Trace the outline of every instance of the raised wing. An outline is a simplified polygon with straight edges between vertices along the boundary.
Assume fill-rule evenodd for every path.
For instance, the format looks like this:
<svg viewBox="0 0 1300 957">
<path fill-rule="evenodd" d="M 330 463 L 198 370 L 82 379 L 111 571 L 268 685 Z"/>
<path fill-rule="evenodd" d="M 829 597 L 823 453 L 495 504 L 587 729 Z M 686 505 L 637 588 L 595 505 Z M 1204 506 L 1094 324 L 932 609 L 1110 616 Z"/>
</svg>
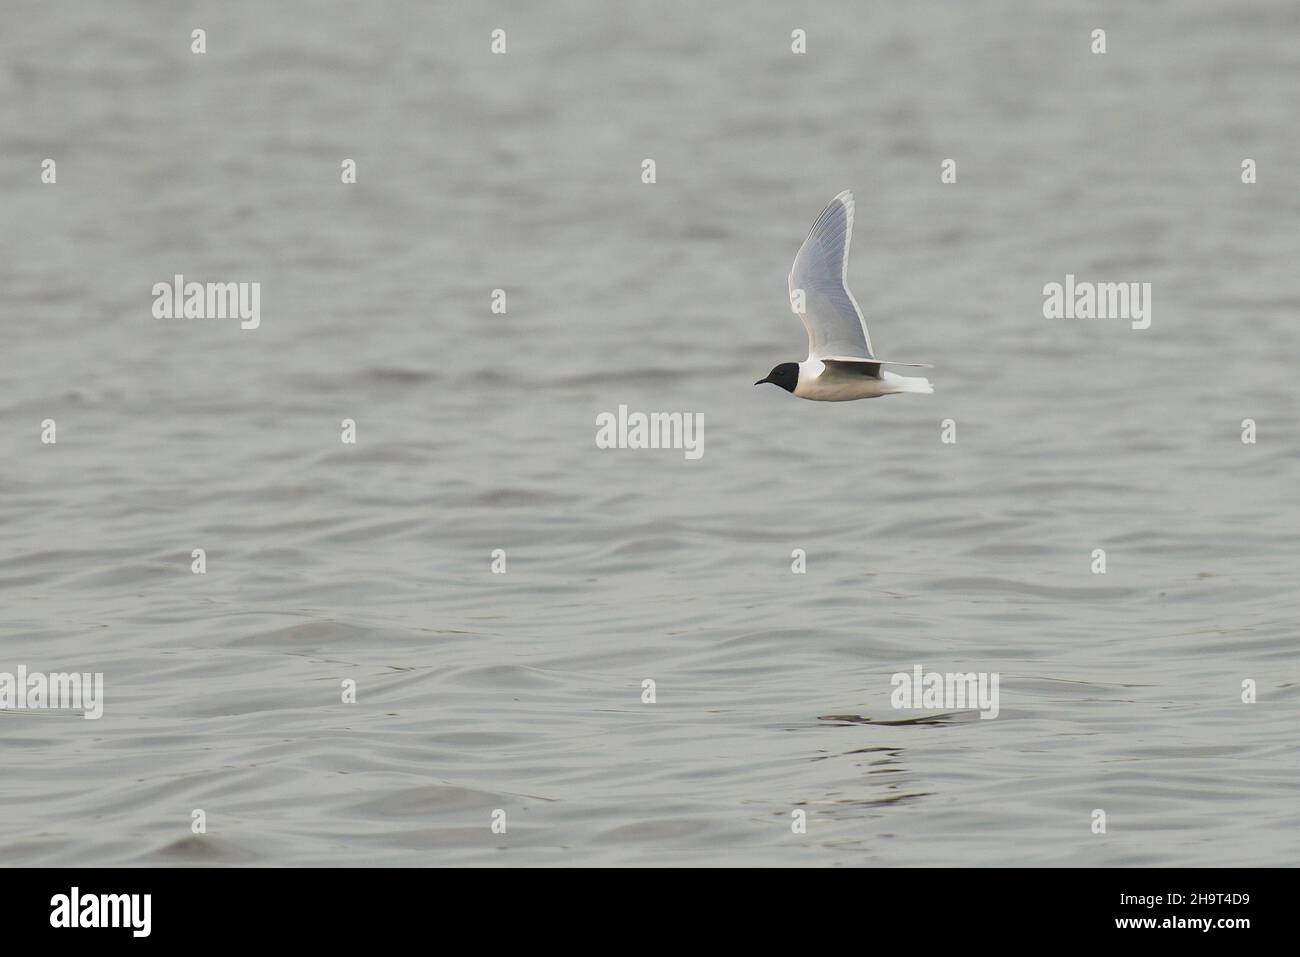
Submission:
<svg viewBox="0 0 1300 957">
<path fill-rule="evenodd" d="M 792 307 L 800 316 L 809 334 L 809 358 L 838 357 L 872 359 L 873 352 L 861 311 L 847 286 L 846 275 L 853 225 L 855 204 L 852 193 L 846 190 L 837 195 L 819 216 L 796 256 L 789 278 L 789 285 Z"/>
</svg>

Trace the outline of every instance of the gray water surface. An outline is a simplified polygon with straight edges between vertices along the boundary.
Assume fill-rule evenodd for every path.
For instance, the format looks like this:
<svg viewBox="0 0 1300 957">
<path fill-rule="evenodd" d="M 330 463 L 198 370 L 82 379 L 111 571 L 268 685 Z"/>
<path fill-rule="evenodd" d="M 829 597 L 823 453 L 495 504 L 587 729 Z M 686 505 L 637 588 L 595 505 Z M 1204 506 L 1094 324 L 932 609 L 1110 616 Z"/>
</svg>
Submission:
<svg viewBox="0 0 1300 957">
<path fill-rule="evenodd" d="M 0 670 L 104 672 L 105 715 L 0 711 L 0 860 L 8 864 L 1294 865 L 1300 843 L 1297 351 L 1300 346 L 1300 7 L 1283 2 L 1030 5 L 1008 2 L 883 4 L 16 3 L 0 36 Z M 786 272 L 816 213 L 842 188 L 858 196 L 850 280 L 881 356 L 931 363 L 935 393 L 839 404 L 804 402 L 752 381 L 807 350 L 786 298 Z M 1000 673 L 999 717 L 959 712 L 916 723 L 890 706 L 891 674 L 924 669 Z M 261 326 L 152 318 L 152 285 L 186 278 L 261 283 Z M 1042 288 L 1065 278 L 1152 283 L 1153 323 L 1044 319 Z M 595 416 L 618 408 L 703 413 L 705 453 L 596 449 Z M 792 29 L 807 31 L 808 54 L 790 53 Z M 189 52 L 193 28 L 207 30 L 207 54 Z M 344 158 L 357 161 L 358 183 L 339 183 Z M 489 53 L 496 27 L 507 30 L 507 55 Z M 939 183 L 943 159 L 957 160 L 957 183 Z M 191 574 L 192 549 L 206 549 L 207 574 Z M 1096 27 L 1107 29 L 1107 54 L 1089 52 Z M 39 181 L 45 157 L 57 160 L 57 184 Z M 1257 161 L 1258 183 L 1241 183 L 1242 159 Z M 43 419 L 57 421 L 57 445 L 40 442 Z"/>
</svg>

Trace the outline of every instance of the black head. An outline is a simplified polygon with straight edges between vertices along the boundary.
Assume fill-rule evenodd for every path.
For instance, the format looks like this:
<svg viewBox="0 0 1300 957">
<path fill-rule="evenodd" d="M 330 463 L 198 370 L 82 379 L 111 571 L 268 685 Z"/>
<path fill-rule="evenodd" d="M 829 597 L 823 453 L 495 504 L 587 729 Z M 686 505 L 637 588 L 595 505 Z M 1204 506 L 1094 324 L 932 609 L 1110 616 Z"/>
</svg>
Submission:
<svg viewBox="0 0 1300 957">
<path fill-rule="evenodd" d="M 759 380 L 755 385 L 766 383 L 776 384 L 792 394 L 797 384 L 799 367 L 797 363 L 787 362 L 778 365 L 773 368 L 766 378 Z"/>
</svg>

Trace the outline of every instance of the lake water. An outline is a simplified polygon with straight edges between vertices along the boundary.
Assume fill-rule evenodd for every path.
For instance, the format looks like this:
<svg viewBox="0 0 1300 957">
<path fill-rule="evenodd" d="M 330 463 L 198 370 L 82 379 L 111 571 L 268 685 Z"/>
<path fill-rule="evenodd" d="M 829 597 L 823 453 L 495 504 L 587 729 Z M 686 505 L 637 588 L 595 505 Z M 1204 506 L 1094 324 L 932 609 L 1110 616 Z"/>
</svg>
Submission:
<svg viewBox="0 0 1300 957">
<path fill-rule="evenodd" d="M 0 39 L 0 321 L 0 671 L 103 672 L 104 716 L 0 711 L 0 856 L 6 864 L 1286 865 L 1300 852 L 1297 352 L 1300 347 L 1300 8 L 1290 3 L 909 4 L 715 5 L 239 3 L 193 9 L 142 3 L 16 6 Z M 935 393 L 847 403 L 808 403 L 752 381 L 807 350 L 785 292 L 792 257 L 820 208 L 846 187 L 858 196 L 850 280 L 881 356 L 930 363 Z M 1000 714 L 916 713 L 891 708 L 891 675 L 915 668 L 1000 675 Z M 1044 284 L 1079 280 L 1152 283 L 1152 324 L 1043 318 Z M 618 409 L 702 413 L 705 452 L 597 449 L 595 416 Z M 261 322 L 154 319 L 152 285 L 191 280 L 261 283 Z M 506 30 L 507 54 L 489 52 L 494 28 Z M 808 54 L 791 53 L 792 30 L 806 30 Z"/>
</svg>

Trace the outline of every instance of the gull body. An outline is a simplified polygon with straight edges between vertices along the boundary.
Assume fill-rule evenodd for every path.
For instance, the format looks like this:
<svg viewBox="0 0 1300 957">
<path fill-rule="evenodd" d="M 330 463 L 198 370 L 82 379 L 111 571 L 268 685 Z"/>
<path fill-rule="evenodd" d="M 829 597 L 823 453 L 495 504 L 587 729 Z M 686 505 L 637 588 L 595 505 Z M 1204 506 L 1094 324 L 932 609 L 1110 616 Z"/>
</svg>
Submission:
<svg viewBox="0 0 1300 957">
<path fill-rule="evenodd" d="M 933 393 L 933 388 L 927 378 L 899 375 L 883 369 L 883 365 L 920 366 L 875 357 L 862 313 L 847 284 L 847 266 L 852 234 L 855 204 L 852 193 L 846 190 L 837 195 L 819 216 L 797 254 L 789 278 L 790 303 L 807 330 L 810 351 L 805 361 L 781 363 L 756 384 L 773 383 L 801 398 L 819 401 L 845 401 L 903 393 Z"/>
<path fill-rule="evenodd" d="M 798 374 L 793 394 L 797 397 L 821 401 L 846 401 L 907 392 L 933 393 L 927 379 L 897 375 L 870 363 L 855 363 L 826 362 L 811 358 L 797 364 Z M 880 370 L 873 373 L 871 369 Z"/>
</svg>

